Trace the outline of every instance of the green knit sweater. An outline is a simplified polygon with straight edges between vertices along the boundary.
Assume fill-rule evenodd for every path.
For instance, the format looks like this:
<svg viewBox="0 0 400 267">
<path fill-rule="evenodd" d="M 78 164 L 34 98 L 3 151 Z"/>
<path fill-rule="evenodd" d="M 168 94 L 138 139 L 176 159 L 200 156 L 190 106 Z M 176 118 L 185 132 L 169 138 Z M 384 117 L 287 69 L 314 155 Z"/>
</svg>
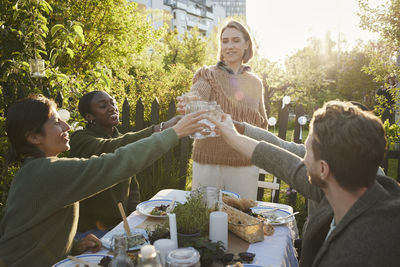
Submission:
<svg viewBox="0 0 400 267">
<path fill-rule="evenodd" d="M 111 227 L 116 225 L 122 220 L 117 205 L 118 202 L 122 202 L 125 209 L 127 208 L 131 179 L 128 179 L 102 192 L 80 202 L 78 228 L 78 232 L 85 232 L 91 229 L 96 229 L 96 221 L 106 227 Z M 93 155 L 99 155 L 102 153 L 110 153 L 122 146 L 139 140 L 149 136 L 153 133 L 152 126 L 137 132 L 127 133 L 123 135 L 114 127 L 112 137 L 102 129 L 91 124 L 88 124 L 85 129 L 76 131 L 71 135 L 70 142 L 71 149 L 69 153 L 70 157 L 79 157 L 88 158 Z M 135 178 L 132 184 L 133 191 L 132 193 L 139 196 L 138 190 L 138 184 Z M 139 202 L 139 197 L 135 200 Z"/>
<path fill-rule="evenodd" d="M 9 192 L 4 215 L 0 225 L 0 266 L 49 266 L 64 258 L 70 253 L 78 222 L 78 202 L 101 191 L 127 179 L 132 175 L 142 170 L 151 164 L 178 143 L 177 135 L 173 129 L 167 129 L 162 132 L 120 148 L 111 154 L 104 154 L 87 159 L 47 157 L 27 159 L 19 171 L 15 175 Z"/>
</svg>

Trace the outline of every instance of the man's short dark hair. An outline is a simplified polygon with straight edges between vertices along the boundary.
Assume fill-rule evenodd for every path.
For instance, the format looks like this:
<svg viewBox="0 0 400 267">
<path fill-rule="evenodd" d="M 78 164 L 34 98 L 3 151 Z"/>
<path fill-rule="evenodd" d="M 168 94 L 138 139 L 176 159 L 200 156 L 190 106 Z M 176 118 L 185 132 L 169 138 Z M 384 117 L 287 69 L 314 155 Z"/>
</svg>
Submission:
<svg viewBox="0 0 400 267">
<path fill-rule="evenodd" d="M 350 191 L 363 187 L 369 187 L 374 182 L 377 170 L 383 159 L 386 147 L 386 140 L 383 126 L 381 120 L 370 112 L 364 111 L 349 102 L 330 101 L 314 113 L 311 123 L 313 134 L 312 148 L 316 160 L 325 160 L 328 164 L 333 175 L 339 184 Z"/>
</svg>

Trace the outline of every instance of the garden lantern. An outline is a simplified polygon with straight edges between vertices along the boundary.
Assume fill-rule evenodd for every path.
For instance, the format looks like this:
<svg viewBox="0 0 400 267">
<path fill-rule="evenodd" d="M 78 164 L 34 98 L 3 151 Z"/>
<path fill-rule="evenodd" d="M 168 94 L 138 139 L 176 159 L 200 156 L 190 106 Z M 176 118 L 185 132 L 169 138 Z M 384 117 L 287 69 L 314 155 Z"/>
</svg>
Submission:
<svg viewBox="0 0 400 267">
<path fill-rule="evenodd" d="M 35 58 L 36 59 L 30 59 L 30 76 L 34 78 L 41 78 L 45 77 L 45 63 L 43 59 L 39 59 Z"/>
</svg>

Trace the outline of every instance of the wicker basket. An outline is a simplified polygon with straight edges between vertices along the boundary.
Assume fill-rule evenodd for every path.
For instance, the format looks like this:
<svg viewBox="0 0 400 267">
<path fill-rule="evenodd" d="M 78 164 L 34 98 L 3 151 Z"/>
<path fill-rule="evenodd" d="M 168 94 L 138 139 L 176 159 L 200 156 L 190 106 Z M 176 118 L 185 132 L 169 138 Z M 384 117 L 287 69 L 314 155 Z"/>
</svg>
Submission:
<svg viewBox="0 0 400 267">
<path fill-rule="evenodd" d="M 222 210 L 228 214 L 228 227 L 229 231 L 230 231 L 249 243 L 259 242 L 264 240 L 264 223 L 256 218 L 249 215 L 235 208 L 229 206 L 225 204 L 223 204 Z"/>
</svg>

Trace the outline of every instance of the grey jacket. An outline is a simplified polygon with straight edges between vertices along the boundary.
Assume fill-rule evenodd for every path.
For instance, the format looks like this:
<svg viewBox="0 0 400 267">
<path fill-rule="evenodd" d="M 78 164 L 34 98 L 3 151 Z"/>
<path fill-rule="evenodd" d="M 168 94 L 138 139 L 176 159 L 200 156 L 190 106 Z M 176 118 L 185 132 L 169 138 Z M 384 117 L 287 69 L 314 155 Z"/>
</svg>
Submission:
<svg viewBox="0 0 400 267">
<path fill-rule="evenodd" d="M 252 157 L 252 163 L 274 174 L 306 197 L 319 203 L 314 214 L 310 217 L 307 229 L 303 235 L 302 252 L 300 262 L 300 266 L 381 266 L 400 266 L 400 247 L 398 243 L 400 239 L 400 188 L 398 183 L 389 177 L 378 175 L 374 184 L 353 206 L 336 227 L 329 237 L 325 240 L 331 222 L 333 218 L 333 211 L 322 190 L 308 182 L 306 169 L 302 159 L 299 155 L 304 155 L 304 146 L 283 141 L 265 130 L 246 124 L 245 134 L 250 137 L 268 142 L 261 141 L 256 147 Z"/>
</svg>

